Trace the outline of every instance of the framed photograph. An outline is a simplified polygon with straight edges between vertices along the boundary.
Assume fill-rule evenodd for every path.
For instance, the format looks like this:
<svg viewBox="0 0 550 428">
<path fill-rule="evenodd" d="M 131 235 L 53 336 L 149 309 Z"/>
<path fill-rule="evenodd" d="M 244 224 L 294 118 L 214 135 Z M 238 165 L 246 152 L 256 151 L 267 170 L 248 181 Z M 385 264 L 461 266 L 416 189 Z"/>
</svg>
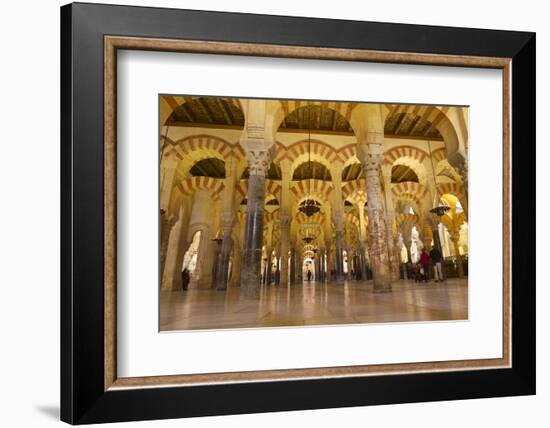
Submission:
<svg viewBox="0 0 550 428">
<path fill-rule="evenodd" d="M 535 37 L 533 33 L 74 3 L 61 8 L 62 247 L 61 320 L 61 420 L 76 424 L 535 394 L 535 258 L 535 77 Z"/>
</svg>

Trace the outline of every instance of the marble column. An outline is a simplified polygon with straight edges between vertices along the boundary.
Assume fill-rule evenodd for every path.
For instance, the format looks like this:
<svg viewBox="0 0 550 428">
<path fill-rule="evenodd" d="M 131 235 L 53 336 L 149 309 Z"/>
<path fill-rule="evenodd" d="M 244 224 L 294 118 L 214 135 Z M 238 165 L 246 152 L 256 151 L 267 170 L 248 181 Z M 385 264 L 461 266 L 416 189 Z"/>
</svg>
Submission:
<svg viewBox="0 0 550 428">
<path fill-rule="evenodd" d="M 215 238 L 213 241 L 213 249 L 214 253 L 213 255 L 212 276 L 212 288 L 217 289 L 218 277 L 219 270 L 221 266 L 221 255 L 222 245 L 223 239 Z"/>
<path fill-rule="evenodd" d="M 295 243 L 291 243 L 290 254 L 290 284 L 294 285 L 296 282 L 296 250 Z"/>
<path fill-rule="evenodd" d="M 218 291 L 227 289 L 229 274 L 229 265 L 231 257 L 231 253 L 233 248 L 233 239 L 232 235 L 235 222 L 235 209 L 234 205 L 235 201 L 235 191 L 237 180 L 237 159 L 231 155 L 225 161 L 226 177 L 224 180 L 224 190 L 222 196 L 222 207 L 221 220 L 223 231 L 223 239 L 216 272 L 215 287 Z"/>
<path fill-rule="evenodd" d="M 335 271 L 336 276 L 335 280 L 337 285 L 343 285 L 345 281 L 343 267 L 343 256 L 344 234 L 344 203 L 342 197 L 342 189 L 341 180 L 343 167 L 343 163 L 339 161 L 334 161 L 332 170 L 331 170 L 333 182 L 333 199 L 332 214 L 335 227 Z"/>
<path fill-rule="evenodd" d="M 291 213 L 290 210 L 291 205 L 290 196 L 290 188 L 292 177 L 292 163 L 287 159 L 282 159 L 279 164 L 281 169 L 280 215 L 280 254 L 281 258 L 280 265 L 280 283 L 281 287 L 288 287 L 288 277 L 289 271 L 288 256 L 290 240 Z"/>
<path fill-rule="evenodd" d="M 369 253 L 371 258 L 373 277 L 373 288 L 374 292 L 391 292 L 392 288 L 392 283 L 390 261 L 388 250 L 386 226 L 385 222 L 384 203 L 380 178 L 380 167 L 383 160 L 383 128 L 379 129 L 369 130 L 363 141 L 358 142 L 358 157 L 362 164 L 365 176 L 367 195 L 367 200 L 369 239 Z"/>
<path fill-rule="evenodd" d="M 343 285 L 345 281 L 344 275 L 343 264 L 343 230 L 339 230 L 337 229 L 335 233 L 335 267 L 336 283 L 339 285 Z"/>
<path fill-rule="evenodd" d="M 264 213 L 265 193 L 265 175 L 267 171 L 269 163 L 269 156 L 268 151 L 253 151 L 251 150 L 247 152 L 250 173 L 248 181 L 248 187 L 246 213 L 246 218 L 243 243 L 243 254 L 241 270 L 241 297 L 252 298 L 259 296 L 259 292 L 261 280 L 261 264 L 263 240 Z"/>
<path fill-rule="evenodd" d="M 170 236 L 174 227 L 176 223 L 177 218 L 174 216 L 169 216 L 168 212 L 161 210 L 160 217 L 160 233 L 161 235 L 159 252 L 160 264 L 160 277 L 163 277 L 166 261 L 166 256 L 169 246 Z"/>
<path fill-rule="evenodd" d="M 327 281 L 326 280 L 326 250 L 325 248 L 321 248 L 321 253 L 320 251 L 321 256 L 320 257 L 321 261 L 320 266 L 321 271 L 320 274 L 320 280 L 323 282 Z"/>
<path fill-rule="evenodd" d="M 234 256 L 232 261 L 231 278 L 231 287 L 240 287 L 241 258 L 240 255 L 242 253 L 241 248 L 234 244 L 233 251 Z"/>
<path fill-rule="evenodd" d="M 407 255 L 407 263 L 413 263 L 411 251 L 412 239 L 412 229 L 413 225 L 407 221 L 401 224 L 401 231 L 403 239 L 403 243 L 406 249 Z"/>
<path fill-rule="evenodd" d="M 181 244 L 181 239 L 183 223 L 183 211 L 181 208 L 177 220 L 171 229 L 168 240 L 165 261 L 165 265 L 162 274 L 161 288 L 164 290 L 175 290 L 177 287 L 177 275 L 181 275 L 181 269 L 178 269 L 177 262 L 179 248 Z"/>
<path fill-rule="evenodd" d="M 273 263 L 272 250 L 268 249 L 267 259 L 266 266 L 266 277 L 265 284 L 267 285 L 271 285 L 272 279 L 273 267 Z"/>
<path fill-rule="evenodd" d="M 367 225 L 364 213 L 366 200 L 365 198 L 360 198 L 358 205 L 359 221 L 359 247 L 360 255 L 359 253 L 360 260 L 361 278 L 365 281 L 367 278 L 367 272 L 365 260 L 365 252 L 367 236 Z"/>
<path fill-rule="evenodd" d="M 384 184 L 384 188 L 385 208 L 386 214 L 385 218 L 388 249 L 388 254 L 390 259 L 390 263 L 392 278 L 394 280 L 399 280 L 399 260 L 396 256 L 393 235 L 394 211 L 394 207 L 392 193 L 391 172 L 393 166 L 386 162 L 382 162 L 382 172 Z"/>
<path fill-rule="evenodd" d="M 280 219 L 280 233 L 281 231 L 280 240 L 280 283 L 281 287 L 288 287 L 288 281 L 289 269 L 288 256 L 290 240 L 290 217 L 285 216 Z"/>
<path fill-rule="evenodd" d="M 170 151 L 163 156 L 160 167 L 160 209 L 167 212 L 170 200 L 176 169 L 180 159 L 175 151 Z"/>
</svg>

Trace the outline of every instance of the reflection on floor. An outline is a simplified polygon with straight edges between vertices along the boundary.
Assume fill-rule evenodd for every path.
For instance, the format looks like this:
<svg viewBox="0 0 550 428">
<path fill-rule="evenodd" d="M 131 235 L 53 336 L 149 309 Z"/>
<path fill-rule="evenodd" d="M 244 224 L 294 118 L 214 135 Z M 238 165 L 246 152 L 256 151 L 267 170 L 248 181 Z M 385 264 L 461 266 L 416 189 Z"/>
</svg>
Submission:
<svg viewBox="0 0 550 428">
<path fill-rule="evenodd" d="M 393 284 L 393 293 L 372 294 L 372 281 L 352 281 L 339 286 L 332 283 L 324 284 L 312 282 L 285 288 L 273 286 L 263 287 L 259 299 L 255 301 L 240 300 L 239 288 L 232 288 L 225 291 L 207 290 L 169 291 L 160 293 L 160 330 L 212 329 L 340 324 L 448 320 L 464 320 L 468 318 L 468 298 L 467 279 L 450 279 L 442 283 L 415 283 L 411 281 L 402 281 Z"/>
</svg>

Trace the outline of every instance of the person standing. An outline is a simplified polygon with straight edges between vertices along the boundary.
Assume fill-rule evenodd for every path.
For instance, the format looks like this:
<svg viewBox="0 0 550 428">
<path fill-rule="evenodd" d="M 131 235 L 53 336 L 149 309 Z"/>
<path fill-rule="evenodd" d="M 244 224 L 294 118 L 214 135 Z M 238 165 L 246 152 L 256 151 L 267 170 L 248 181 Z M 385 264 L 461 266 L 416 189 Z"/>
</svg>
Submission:
<svg viewBox="0 0 550 428">
<path fill-rule="evenodd" d="M 444 280 L 442 272 L 442 257 L 440 252 L 434 245 L 431 250 L 429 255 L 434 265 L 434 277 L 436 282 L 440 281 L 441 282 Z"/>
<path fill-rule="evenodd" d="M 311 270 L 308 270 L 307 273 L 307 281 L 310 282 L 311 282 L 312 277 L 312 273 Z"/>
<path fill-rule="evenodd" d="M 430 257 L 427 252 L 425 248 L 423 248 L 421 253 L 420 260 L 420 264 L 422 265 L 424 280 L 426 282 L 428 282 L 429 278 L 429 273 Z"/>
</svg>

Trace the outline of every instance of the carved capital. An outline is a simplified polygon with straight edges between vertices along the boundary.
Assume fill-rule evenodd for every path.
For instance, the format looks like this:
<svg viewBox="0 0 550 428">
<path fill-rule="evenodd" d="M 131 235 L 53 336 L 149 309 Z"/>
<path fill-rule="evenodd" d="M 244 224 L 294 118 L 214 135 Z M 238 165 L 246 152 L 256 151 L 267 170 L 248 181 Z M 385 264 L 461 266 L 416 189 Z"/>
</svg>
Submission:
<svg viewBox="0 0 550 428">
<path fill-rule="evenodd" d="M 270 155 L 269 150 L 247 150 L 246 155 L 248 162 L 249 169 L 250 175 L 256 175 L 265 176 L 269 168 L 270 162 Z"/>
<path fill-rule="evenodd" d="M 384 159 L 383 148 L 382 144 L 358 144 L 357 149 L 357 156 L 363 166 L 365 173 L 369 173 L 378 172 L 382 163 Z"/>
</svg>

